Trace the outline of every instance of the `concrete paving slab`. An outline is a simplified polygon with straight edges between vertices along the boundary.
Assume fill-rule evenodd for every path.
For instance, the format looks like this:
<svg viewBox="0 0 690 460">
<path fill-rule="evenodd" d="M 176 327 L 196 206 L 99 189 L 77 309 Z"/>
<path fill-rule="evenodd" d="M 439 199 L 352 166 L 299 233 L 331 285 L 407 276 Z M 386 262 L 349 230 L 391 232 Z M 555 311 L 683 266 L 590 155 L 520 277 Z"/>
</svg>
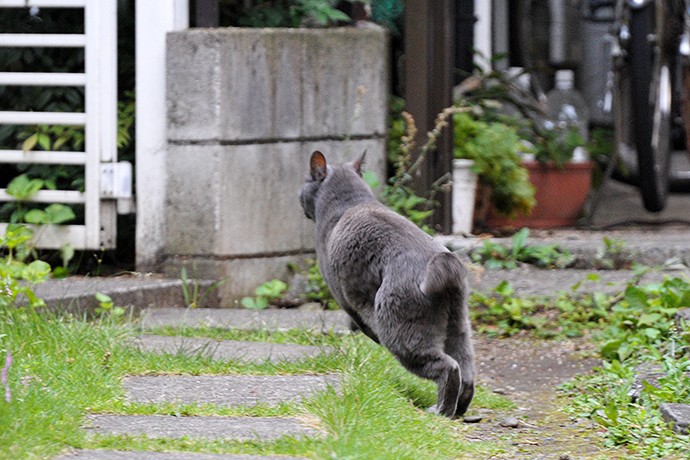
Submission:
<svg viewBox="0 0 690 460">
<path fill-rule="evenodd" d="M 350 332 L 349 319 L 343 311 L 330 311 L 310 312 L 288 309 L 279 310 L 275 309 L 257 311 L 241 309 L 214 309 L 204 308 L 192 309 L 170 308 L 148 308 L 142 312 L 141 325 L 144 330 L 159 327 L 209 327 L 246 330 L 286 331 L 292 329 L 301 329 L 321 333 L 332 331 L 341 334 Z"/>
<path fill-rule="evenodd" d="M 302 458 L 282 456 L 261 456 L 247 455 L 225 454 L 213 454 L 186 452 L 156 452 L 134 451 L 92 450 L 78 450 L 59 456 L 54 460 L 286 460 L 290 459 L 297 460 L 302 460 Z"/>
<path fill-rule="evenodd" d="M 309 346 L 294 344 L 281 344 L 262 342 L 219 340 L 204 338 L 144 335 L 134 339 L 133 343 L 143 351 L 160 353 L 179 354 L 208 357 L 219 360 L 234 360 L 246 362 L 267 362 L 296 361 L 301 359 L 312 358 L 322 354 L 333 352 L 332 348 L 326 347 Z"/>
<path fill-rule="evenodd" d="M 283 436 L 304 437 L 313 437 L 319 435 L 319 431 L 308 427 L 295 418 L 285 417 L 211 417 L 207 416 L 193 417 L 182 417 L 158 415 L 89 415 L 87 419 L 86 429 L 92 433 L 107 435 L 145 436 L 149 438 L 180 438 L 221 439 L 239 441 L 257 440 L 262 441 L 274 440 Z"/>
<path fill-rule="evenodd" d="M 675 226 L 666 228 L 640 227 L 633 230 L 618 230 L 596 231 L 567 229 L 549 230 L 531 230 L 527 245 L 556 245 L 560 248 L 568 251 L 575 256 L 575 268 L 594 269 L 603 267 L 599 259 L 605 249 L 604 237 L 621 243 L 620 254 L 616 254 L 616 258 L 622 261 L 633 262 L 651 266 L 661 266 L 670 262 L 683 264 L 690 267 L 690 226 Z M 483 246 L 486 236 L 465 237 L 457 235 L 440 235 L 435 238 L 452 250 L 464 254 Z M 508 246 L 512 245 L 512 238 L 489 238 L 488 240 Z"/>
<path fill-rule="evenodd" d="M 284 402 L 298 402 L 305 398 L 325 390 L 330 386 L 339 388 L 339 377 L 333 373 L 328 375 L 285 375 L 257 376 L 253 375 L 189 376 L 180 375 L 176 376 L 165 375 L 161 376 L 136 376 L 124 378 L 123 385 L 127 394 L 126 399 L 131 402 L 142 403 L 212 404 L 226 407 L 263 405 L 274 406 Z"/>
<path fill-rule="evenodd" d="M 148 275 L 133 274 L 114 277 L 89 277 L 75 276 L 62 279 L 50 279 L 34 288 L 36 295 L 44 300 L 48 307 L 56 311 L 79 313 L 92 313 L 99 304 L 94 295 L 99 292 L 111 297 L 115 305 L 123 307 L 129 307 L 136 313 L 147 307 L 181 307 L 186 305 L 181 280 L 162 277 L 161 275 Z M 216 292 L 212 291 L 204 299 L 206 307 L 217 307 L 219 302 Z M 213 281 L 205 280 L 196 280 L 202 294 L 205 294 L 207 289 L 212 289 Z"/>
<path fill-rule="evenodd" d="M 690 422 L 690 404 L 670 403 L 664 403 L 660 405 L 660 410 L 664 419 L 673 424 L 674 430 L 680 433 L 686 434 L 689 432 Z"/>
</svg>

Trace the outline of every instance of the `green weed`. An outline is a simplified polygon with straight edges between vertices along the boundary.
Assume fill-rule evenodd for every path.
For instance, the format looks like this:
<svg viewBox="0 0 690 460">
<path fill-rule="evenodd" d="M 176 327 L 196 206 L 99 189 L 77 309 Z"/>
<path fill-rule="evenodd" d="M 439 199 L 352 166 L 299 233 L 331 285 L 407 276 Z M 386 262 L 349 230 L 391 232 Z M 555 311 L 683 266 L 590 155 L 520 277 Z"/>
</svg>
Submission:
<svg viewBox="0 0 690 460">
<path fill-rule="evenodd" d="M 255 297 L 246 296 L 241 299 L 241 305 L 249 309 L 264 309 L 268 307 L 270 303 L 282 297 L 288 287 L 286 283 L 277 279 L 273 279 L 258 286 L 255 290 Z"/>
<path fill-rule="evenodd" d="M 575 262 L 575 258 L 569 251 L 560 249 L 555 245 L 528 245 L 529 229 L 523 228 L 513 235 L 511 247 L 490 241 L 485 241 L 482 247 L 472 251 L 470 255 L 473 262 L 478 263 L 489 269 L 515 269 L 521 263 L 531 264 L 541 268 L 565 268 L 570 266 Z"/>
<path fill-rule="evenodd" d="M 203 307 L 206 301 L 210 295 L 226 282 L 226 280 L 221 280 L 213 282 L 210 286 L 202 291 L 196 270 L 194 269 L 193 277 L 190 279 L 187 273 L 186 267 L 182 266 L 181 273 L 182 288 L 185 305 L 189 308 Z"/>
</svg>

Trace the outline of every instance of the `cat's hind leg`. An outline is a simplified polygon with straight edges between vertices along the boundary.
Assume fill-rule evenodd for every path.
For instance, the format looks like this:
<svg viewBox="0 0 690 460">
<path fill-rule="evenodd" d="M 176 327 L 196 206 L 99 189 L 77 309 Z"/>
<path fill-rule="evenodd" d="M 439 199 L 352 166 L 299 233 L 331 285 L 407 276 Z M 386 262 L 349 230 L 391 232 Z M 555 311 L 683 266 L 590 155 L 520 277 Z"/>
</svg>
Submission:
<svg viewBox="0 0 690 460">
<path fill-rule="evenodd" d="M 463 415 L 467 410 L 474 396 L 475 366 L 471 324 L 468 318 L 468 314 L 464 294 L 460 293 L 454 300 L 449 310 L 450 311 L 444 349 L 446 353 L 453 357 L 460 366 L 461 384 L 461 389 L 455 414 L 453 415 L 459 416 Z"/>
<path fill-rule="evenodd" d="M 381 336 L 384 345 L 406 369 L 420 377 L 434 381 L 438 385 L 436 412 L 452 418 L 456 413 L 456 409 L 461 389 L 461 376 L 460 367 L 456 360 L 444 352 L 441 345 L 437 344 L 430 335 L 428 330 L 422 333 L 417 326 L 414 331 L 407 329 L 406 334 L 394 335 L 386 334 L 385 338 Z"/>
</svg>

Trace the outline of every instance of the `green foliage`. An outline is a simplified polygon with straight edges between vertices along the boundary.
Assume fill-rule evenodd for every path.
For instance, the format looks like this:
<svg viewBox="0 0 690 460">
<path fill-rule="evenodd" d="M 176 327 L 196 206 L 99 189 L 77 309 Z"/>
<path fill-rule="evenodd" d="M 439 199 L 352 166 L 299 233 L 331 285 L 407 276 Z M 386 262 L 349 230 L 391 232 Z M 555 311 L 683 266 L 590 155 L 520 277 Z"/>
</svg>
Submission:
<svg viewBox="0 0 690 460">
<path fill-rule="evenodd" d="M 22 146 L 22 150 L 26 152 L 34 150 L 38 147 L 45 151 L 80 150 L 84 148 L 84 128 L 80 127 L 51 125 L 36 125 L 23 129 L 18 135 L 19 140 L 23 139 Z"/>
<path fill-rule="evenodd" d="M 40 307 L 45 305 L 42 299 L 38 298 L 33 291 L 34 286 L 46 280 L 51 275 L 51 266 L 45 262 L 38 260 L 27 263 L 26 260 L 31 252 L 31 240 L 33 233 L 30 228 L 22 225 L 9 224 L 5 233 L 0 239 L 0 250 L 5 250 L 6 254 L 0 258 L 0 309 L 27 305 L 31 307 Z"/>
<path fill-rule="evenodd" d="M 429 154 L 435 150 L 437 140 L 441 133 L 449 124 L 449 120 L 456 112 L 466 110 L 462 108 L 450 107 L 443 110 L 437 115 L 433 129 L 426 133 L 424 145 L 416 145 L 418 132 L 413 117 L 409 113 L 402 111 L 399 116 L 405 126 L 400 134 L 402 126 L 395 122 L 392 126 L 393 133 L 389 142 L 389 157 L 393 162 L 394 174 L 388 180 L 380 192 L 380 199 L 382 203 L 407 218 L 428 233 L 432 234 L 434 230 L 427 224 L 428 218 L 432 216 L 437 203 L 434 198 L 435 194 L 440 191 L 447 191 L 451 178 L 449 173 L 435 180 L 426 194 L 420 195 L 413 189 L 412 182 L 414 175 Z M 401 110 L 400 106 L 394 110 Z"/>
<path fill-rule="evenodd" d="M 394 173 L 379 192 L 379 200 L 391 209 L 407 218 L 428 233 L 433 233 L 432 229 L 427 225 L 426 221 L 432 214 L 436 204 L 431 198 L 419 196 L 411 186 L 413 168 L 415 167 L 412 156 L 412 152 L 416 128 L 414 121 L 410 115 L 404 112 L 405 102 L 402 98 L 392 97 L 390 105 L 390 119 L 387 152 L 388 163 L 394 168 Z M 373 174 L 363 176 L 373 190 L 379 189 L 380 181 Z"/>
<path fill-rule="evenodd" d="M 631 257 L 628 251 L 625 250 L 625 242 L 614 238 L 604 237 L 602 244 L 598 251 L 595 261 L 597 268 L 604 269 L 627 269 L 632 266 Z"/>
<path fill-rule="evenodd" d="M 391 96 L 389 104 L 389 122 L 387 148 L 387 160 L 390 165 L 397 165 L 401 160 L 403 153 L 401 147 L 403 144 L 403 139 L 406 133 L 407 127 L 403 114 L 405 107 L 405 101 L 402 97 Z"/>
<path fill-rule="evenodd" d="M 602 336 L 604 343 L 601 349 L 602 356 L 610 360 L 624 361 L 632 357 L 638 357 L 641 352 L 650 348 L 665 350 L 669 347 L 674 332 L 674 317 L 679 308 L 690 307 L 690 285 L 687 281 L 680 278 L 667 278 L 663 282 L 641 286 L 629 284 L 622 296 L 618 297 L 610 312 L 608 327 L 603 331 Z M 687 334 L 681 337 L 684 346 L 690 344 L 689 338 Z"/>
<path fill-rule="evenodd" d="M 240 12 L 235 13 L 239 14 L 238 24 L 247 27 L 290 27 L 294 28 L 307 26 L 316 27 L 324 27 L 336 25 L 341 22 L 347 23 L 351 22 L 350 17 L 342 11 L 337 8 L 338 0 L 276 0 L 272 1 L 252 1 L 244 2 L 243 7 Z"/>
<path fill-rule="evenodd" d="M 473 170 L 479 175 L 480 181 L 490 187 L 492 204 L 501 214 L 512 215 L 519 213 L 528 214 L 535 205 L 534 195 L 535 191 L 530 181 L 527 169 L 523 166 L 520 152 L 524 152 L 526 148 L 515 128 L 498 121 L 486 122 L 466 112 L 454 114 L 454 157 L 459 158 L 466 158 L 474 161 Z"/>
<path fill-rule="evenodd" d="M 509 283 L 503 281 L 490 296 L 475 292 L 470 298 L 472 319 L 478 331 L 494 335 L 530 334 L 540 337 L 555 339 L 585 335 L 597 342 L 604 361 L 593 373 L 580 376 L 562 388 L 573 397 L 573 403 L 565 407 L 572 415 L 589 418 L 601 428 L 609 447 L 625 447 L 636 458 L 654 459 L 681 458 L 686 454 L 690 437 L 673 432 L 659 412 L 659 404 L 666 402 L 686 402 L 690 396 L 690 359 L 687 354 L 690 344 L 690 330 L 676 330 L 674 317 L 679 308 L 690 307 L 690 284 L 686 278 L 665 278 L 663 282 L 641 285 L 634 278 L 620 295 L 610 296 L 599 293 L 584 295 L 576 293 L 582 283 L 575 284 L 569 292 L 561 292 L 554 298 L 517 298 Z M 629 394 L 639 363 L 655 364 L 659 367 L 660 377 L 654 386 L 644 382 L 640 398 L 634 402 Z M 598 281 L 598 275 L 591 274 L 587 280 Z"/>
<path fill-rule="evenodd" d="M 130 90 L 124 92 L 124 99 L 119 101 L 118 102 L 117 133 L 117 146 L 120 151 L 126 149 L 132 144 L 133 126 L 134 128 L 136 106 L 134 92 Z"/>
<path fill-rule="evenodd" d="M 380 196 L 381 201 L 391 209 L 407 218 L 428 233 L 433 233 L 433 230 L 425 222 L 434 212 L 432 208 L 436 204 L 431 200 L 417 195 L 411 187 L 403 185 L 399 182 L 392 182 L 384 186 Z"/>
<path fill-rule="evenodd" d="M 566 268 L 574 263 L 574 257 L 569 251 L 560 249 L 555 245 L 527 245 L 527 240 L 529 236 L 529 228 L 523 228 L 512 237 L 512 246 L 508 247 L 502 244 L 489 241 L 485 241 L 482 247 L 471 252 L 470 256 L 473 262 L 481 264 L 490 269 L 512 269 L 517 268 L 519 263 L 526 263 L 542 268 Z"/>
<path fill-rule="evenodd" d="M 44 181 L 40 179 L 30 179 L 25 173 L 14 178 L 9 184 L 7 188 L 7 193 L 19 201 L 26 201 L 32 198 L 44 185 Z"/>
<path fill-rule="evenodd" d="M 96 307 L 95 312 L 99 317 L 109 316 L 113 318 L 119 318 L 123 317 L 125 313 L 125 309 L 121 307 L 115 305 L 111 297 L 102 293 L 98 292 L 94 295 L 96 299 L 100 304 Z"/>
<path fill-rule="evenodd" d="M 464 427 L 458 422 L 426 413 L 423 409 L 432 403 L 437 395 L 434 384 L 416 377 L 407 371 L 384 349 L 362 335 L 311 334 L 301 331 L 275 333 L 200 329 L 168 330 L 167 334 L 224 339 L 312 345 L 333 352 L 298 361 L 249 363 L 242 360 L 224 360 L 193 353 L 158 354 L 140 351 L 131 339 L 140 332 L 135 326 L 104 318 L 88 322 L 66 316 L 61 317 L 9 310 L 0 312 L 0 359 L 4 360 L 6 351 L 11 351 L 14 362 L 8 373 L 8 384 L 12 391 L 11 402 L 0 399 L 0 458 L 52 458 L 71 448 L 135 451 L 146 450 L 232 454 L 276 457 L 410 459 L 433 458 L 489 458 L 502 451 L 495 443 L 468 441 Z M 122 387 L 122 377 L 133 375 L 165 373 L 192 375 L 271 375 L 336 373 L 341 381 L 340 389 L 320 392 L 300 402 L 291 402 L 274 407 L 265 405 L 237 407 L 168 403 L 137 404 L 126 400 Z M 308 438 L 287 437 L 274 441 L 254 440 L 243 442 L 196 439 L 153 439 L 119 436 L 89 436 L 83 428 L 86 413 L 148 414 L 202 416 L 294 416 L 306 418 L 322 435 Z M 497 416 L 516 407 L 513 403 L 479 386 L 470 411 L 490 410 Z M 391 420 L 395 421 L 395 430 L 391 430 Z"/>
<path fill-rule="evenodd" d="M 690 380 L 687 376 L 690 364 L 687 357 L 677 358 L 666 354 L 661 360 L 660 371 L 661 375 L 656 386 L 644 383 L 640 399 L 633 401 L 629 394 L 636 369 L 634 362 L 606 361 L 591 374 L 580 376 L 562 388 L 573 396 L 572 403 L 566 410 L 575 416 L 589 418 L 597 424 L 605 436 L 605 444 L 610 447 L 625 448 L 630 452 L 631 458 L 658 459 L 677 458 L 686 458 L 690 436 L 674 432 L 659 411 L 659 404 L 663 402 L 687 402 L 690 389 Z"/>
<path fill-rule="evenodd" d="M 506 280 L 498 285 L 490 295 L 474 292 L 470 299 L 470 311 L 475 326 L 479 331 L 496 336 L 510 336 L 529 333 L 541 338 L 553 338 L 576 337 L 588 334 L 594 329 L 600 329 L 608 314 L 608 297 L 600 294 L 588 297 L 576 294 L 580 283 L 572 287 L 570 291 L 559 292 L 554 298 L 542 297 L 520 298 L 515 296 L 514 288 Z"/>
<path fill-rule="evenodd" d="M 249 297 L 249 296 L 242 298 L 240 303 L 246 308 L 251 309 L 264 309 L 268 307 L 271 302 L 277 300 L 284 294 L 288 287 L 286 283 L 277 279 L 273 279 L 258 286 L 255 290 L 256 297 Z"/>
<path fill-rule="evenodd" d="M 560 167 L 565 163 L 571 161 L 574 149 L 585 145 L 585 141 L 578 128 L 572 126 L 565 128 L 555 126 L 551 129 L 542 131 L 533 137 L 536 147 L 536 160 L 542 163 L 552 163 Z"/>
<path fill-rule="evenodd" d="M 35 224 L 61 224 L 72 220 L 76 217 L 73 210 L 69 207 L 58 203 L 54 203 L 47 206 L 44 210 L 36 209 L 32 209 L 25 214 L 24 219 L 26 223 Z"/>
<path fill-rule="evenodd" d="M 57 203 L 50 204 L 44 209 L 36 209 L 24 210 L 23 203 L 29 200 L 44 186 L 45 182 L 41 179 L 30 179 L 25 173 L 14 178 L 9 184 L 7 188 L 7 193 L 18 200 L 16 207 L 10 218 L 10 223 L 51 224 L 61 224 L 72 220 L 76 217 L 72 209 L 65 205 Z"/>
<path fill-rule="evenodd" d="M 306 296 L 309 300 L 321 303 L 326 309 L 335 310 L 339 308 L 331 292 L 321 274 L 317 261 L 314 259 L 309 259 L 307 262 L 307 268 L 306 272 L 308 284 L 307 282 Z"/>
<path fill-rule="evenodd" d="M 491 71 L 484 71 L 477 67 L 473 75 L 461 84 L 458 93 L 460 104 L 472 107 L 478 118 L 488 123 L 499 123 L 507 125 L 516 130 L 520 138 L 525 141 L 520 151 L 535 154 L 535 159 L 542 163 L 552 163 L 559 166 L 572 159 L 573 148 L 585 145 L 585 141 L 580 133 L 574 127 L 561 127 L 550 120 L 544 121 L 545 116 L 542 105 L 531 92 L 518 83 L 521 74 L 509 74 L 501 70 L 502 66 L 495 66 Z M 506 56 L 497 56 L 491 59 L 495 62 L 503 60 Z M 524 146 L 529 145 L 529 150 Z"/>
</svg>

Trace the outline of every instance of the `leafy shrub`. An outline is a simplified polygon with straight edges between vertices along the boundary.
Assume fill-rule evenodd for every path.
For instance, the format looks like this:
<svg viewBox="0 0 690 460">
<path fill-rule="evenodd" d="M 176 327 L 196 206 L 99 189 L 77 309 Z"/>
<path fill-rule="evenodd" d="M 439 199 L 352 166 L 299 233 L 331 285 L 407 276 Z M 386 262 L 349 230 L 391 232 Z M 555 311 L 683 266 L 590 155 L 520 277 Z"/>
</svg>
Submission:
<svg viewBox="0 0 690 460">
<path fill-rule="evenodd" d="M 44 301 L 36 296 L 33 289 L 35 285 L 44 281 L 51 275 L 51 268 L 49 264 L 39 260 L 35 260 L 29 263 L 26 262 L 31 252 L 30 244 L 33 233 L 31 229 L 23 225 L 9 224 L 5 233 L 0 239 L 0 249 L 5 251 L 5 255 L 0 258 L 0 304 L 0 308 L 18 307 L 25 302 L 31 307 L 39 307 L 45 305 Z"/>
<path fill-rule="evenodd" d="M 490 187 L 491 201 L 496 210 L 505 215 L 513 215 L 517 213 L 528 214 L 535 205 L 534 195 L 535 191 L 530 181 L 527 169 L 523 166 L 520 154 L 525 148 L 515 128 L 497 121 L 489 122 L 477 119 L 470 113 L 463 112 L 454 114 L 454 158 L 466 158 L 474 161 L 473 169 L 479 176 L 480 181 Z"/>
</svg>

